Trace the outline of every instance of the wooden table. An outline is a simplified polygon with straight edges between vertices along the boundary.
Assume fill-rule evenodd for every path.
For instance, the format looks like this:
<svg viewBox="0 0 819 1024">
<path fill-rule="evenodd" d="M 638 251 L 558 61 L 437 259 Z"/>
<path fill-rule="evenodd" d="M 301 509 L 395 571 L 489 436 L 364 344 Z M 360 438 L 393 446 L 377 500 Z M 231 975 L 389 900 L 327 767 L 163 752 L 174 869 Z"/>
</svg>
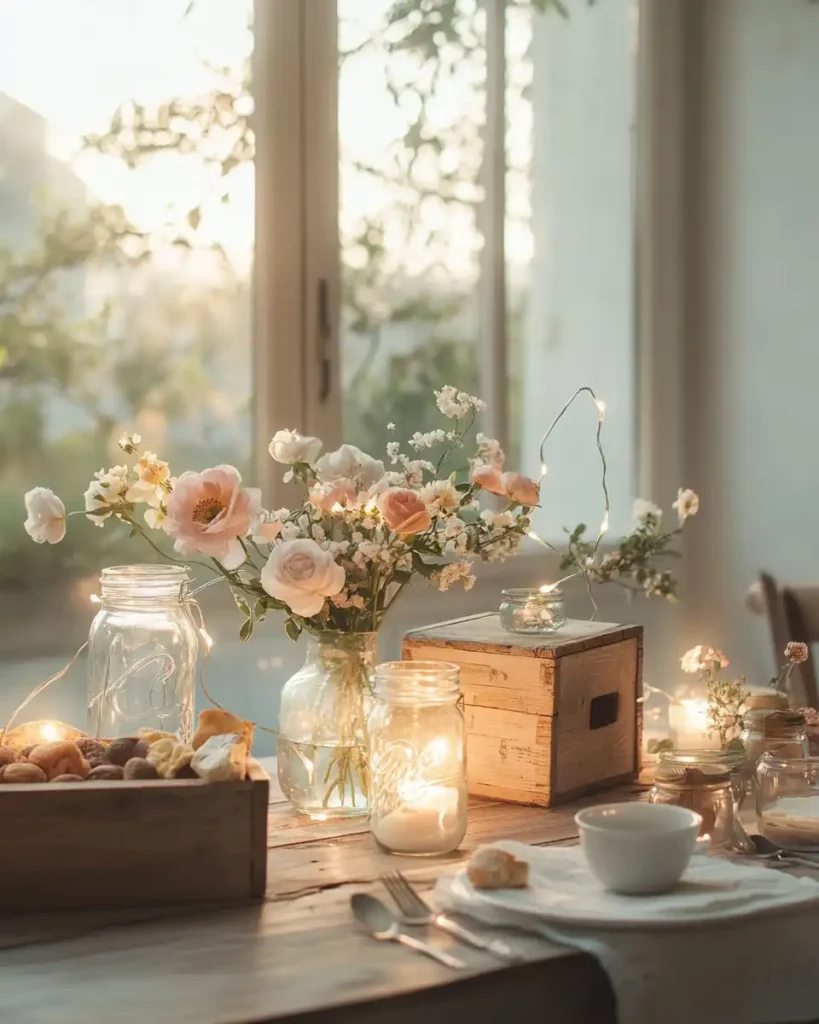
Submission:
<svg viewBox="0 0 819 1024">
<path fill-rule="evenodd" d="M 466 840 L 457 855 L 427 861 L 379 853 L 363 820 L 314 822 L 296 815 L 277 797 L 270 807 L 268 885 L 265 902 L 256 905 L 6 917 L 0 923 L 0 1020 L 11 1024 L 247 1024 L 264 1021 L 403 1022 L 423 1018 L 424 1024 L 451 1021 L 453 1013 L 480 1012 L 479 1020 L 521 1020 L 529 1012 L 553 1024 L 582 1020 L 586 1024 L 615 1021 L 613 996 L 604 972 L 591 957 L 513 931 L 504 933 L 526 960 L 511 967 L 480 951 L 457 945 L 457 952 L 469 968 L 458 973 L 392 943 L 378 943 L 357 928 L 348 906 L 352 893 L 380 890 L 379 873 L 398 868 L 428 891 L 441 868 L 463 862 L 477 845 L 507 837 L 541 845 L 575 840 L 574 812 L 578 807 L 601 801 L 600 795 L 551 811 L 481 800 L 473 803 Z M 632 786 L 607 794 L 604 799 L 633 799 L 639 790 Z M 456 947 L 448 937 L 432 931 L 428 938 L 443 949 Z"/>
</svg>

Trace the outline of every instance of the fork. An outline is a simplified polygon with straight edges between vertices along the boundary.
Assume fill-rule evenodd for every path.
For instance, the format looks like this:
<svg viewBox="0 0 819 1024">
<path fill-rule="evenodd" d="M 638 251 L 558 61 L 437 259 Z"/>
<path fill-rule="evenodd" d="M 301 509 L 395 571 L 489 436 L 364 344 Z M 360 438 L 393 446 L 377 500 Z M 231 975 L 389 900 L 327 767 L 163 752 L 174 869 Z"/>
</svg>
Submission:
<svg viewBox="0 0 819 1024">
<path fill-rule="evenodd" d="M 399 871 L 382 874 L 381 881 L 399 909 L 403 923 L 408 926 L 432 925 L 465 943 L 504 959 L 518 961 L 524 959 L 503 940 L 486 938 L 463 927 L 444 914 L 434 910 L 428 905 Z"/>
</svg>

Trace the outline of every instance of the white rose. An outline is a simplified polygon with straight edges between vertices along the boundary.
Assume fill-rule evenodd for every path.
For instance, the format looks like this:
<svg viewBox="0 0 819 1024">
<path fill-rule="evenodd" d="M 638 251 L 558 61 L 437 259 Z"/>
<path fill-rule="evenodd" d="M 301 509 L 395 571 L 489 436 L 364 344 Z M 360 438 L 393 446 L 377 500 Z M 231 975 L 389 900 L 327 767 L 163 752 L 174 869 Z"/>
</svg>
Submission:
<svg viewBox="0 0 819 1024">
<path fill-rule="evenodd" d="M 376 484 L 383 478 L 385 471 L 383 462 L 374 459 L 353 445 L 344 444 L 334 452 L 325 454 L 316 464 L 316 473 L 320 483 L 333 483 L 340 480 L 354 480 L 361 489 L 366 490 Z"/>
<path fill-rule="evenodd" d="M 25 530 L 36 543 L 58 544 L 64 538 L 66 531 L 66 513 L 64 503 L 51 489 L 36 487 L 25 494 L 24 499 L 27 516 L 24 525 Z"/>
<path fill-rule="evenodd" d="M 273 597 L 284 602 L 294 614 L 306 617 L 314 616 L 321 611 L 326 597 L 332 597 L 343 589 L 345 582 L 345 572 L 329 552 L 324 550 L 312 539 L 284 540 L 276 545 L 261 573 L 261 584 L 265 591 Z"/>
<path fill-rule="evenodd" d="M 312 465 L 317 458 L 322 447 L 322 442 L 320 438 L 303 436 L 297 431 L 292 431 L 284 429 L 277 432 L 272 439 L 269 446 L 269 453 L 274 460 L 280 463 L 291 465 L 298 463 L 305 463 Z"/>
</svg>

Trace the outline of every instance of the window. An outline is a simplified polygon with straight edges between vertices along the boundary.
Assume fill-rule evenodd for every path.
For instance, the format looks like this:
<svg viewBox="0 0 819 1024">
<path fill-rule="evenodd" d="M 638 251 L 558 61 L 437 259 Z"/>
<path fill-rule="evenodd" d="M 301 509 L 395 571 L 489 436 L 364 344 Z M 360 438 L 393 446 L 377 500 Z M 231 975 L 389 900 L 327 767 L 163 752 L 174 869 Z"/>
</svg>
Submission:
<svg viewBox="0 0 819 1024">
<path fill-rule="evenodd" d="M 552 3 L 539 15 L 530 0 L 255 0 L 7 0 L 0 8 L 0 615 L 1 710 L 11 709 L 35 681 L 62 665 L 87 631 L 100 567 L 146 557 L 119 533 L 75 518 L 63 545 L 34 549 L 22 529 L 21 494 L 36 483 L 51 486 L 76 507 L 85 479 L 118 459 L 117 437 L 127 427 L 176 468 L 233 462 L 279 506 L 287 497 L 265 447 L 273 429 L 296 426 L 335 444 L 344 438 L 382 458 L 387 440 L 439 425 L 428 393 L 446 382 L 487 398 L 511 465 L 538 474 L 538 439 L 570 387 L 592 382 L 606 401 L 614 529 L 630 511 L 634 473 L 633 266 L 634 1 L 570 2 L 568 19 Z M 215 692 L 243 674 L 237 710 L 273 725 L 276 688 L 300 656 L 275 621 L 248 647 L 238 647 L 232 598 L 214 587 L 203 596 L 210 632 L 218 638 L 209 673 Z M 590 410 L 579 408 L 548 456 L 550 471 L 538 530 L 549 536 L 579 518 L 595 524 L 600 503 Z M 391 649 L 405 624 L 452 614 L 451 602 L 425 591 L 423 607 L 406 605 L 391 627 Z M 82 719 L 82 670 L 49 699 L 57 714 Z M 497 582 L 462 599 L 463 612 L 491 605 Z M 541 571 L 523 563 L 503 570 L 509 576 Z"/>
</svg>

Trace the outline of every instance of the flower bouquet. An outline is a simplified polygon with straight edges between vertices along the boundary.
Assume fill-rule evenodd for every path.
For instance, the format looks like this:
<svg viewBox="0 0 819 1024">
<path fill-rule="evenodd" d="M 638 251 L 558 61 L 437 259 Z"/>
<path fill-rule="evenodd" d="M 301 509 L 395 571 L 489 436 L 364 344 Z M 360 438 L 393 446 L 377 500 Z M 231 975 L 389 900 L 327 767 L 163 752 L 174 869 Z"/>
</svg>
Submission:
<svg viewBox="0 0 819 1024">
<path fill-rule="evenodd" d="M 269 444 L 270 457 L 287 467 L 284 479 L 301 485 L 305 496 L 297 508 L 263 509 L 260 492 L 243 486 L 239 471 L 228 465 L 172 477 L 168 464 L 142 448 L 139 435 L 123 435 L 119 445 L 135 462 L 98 471 L 86 491 L 84 512 L 98 528 L 119 519 L 164 557 L 206 569 L 229 585 L 242 616 L 240 639 L 246 642 L 271 610 L 284 613 L 286 633 L 295 640 L 306 630 L 310 637 L 307 663 L 284 688 L 278 732 L 279 774 L 283 790 L 297 808 L 314 815 L 366 812 L 365 728 L 377 632 L 385 616 L 414 576 L 423 576 L 441 590 L 473 586 L 472 560 L 500 560 L 515 552 L 530 528 L 530 513 L 539 500 L 539 482 L 505 469 L 505 456 L 498 442 L 479 433 L 463 480 L 446 469 L 453 452 L 461 450 L 484 402 L 448 385 L 434 394 L 446 425 L 427 433 L 415 433 L 405 448 L 398 439 L 387 444 L 388 465 L 348 444 L 322 455 L 322 440 L 281 429 Z M 642 510 L 631 541 L 625 541 L 617 564 L 601 569 L 582 543 L 582 528 L 571 534 L 572 564 L 579 565 L 588 580 L 620 582 L 628 577 L 648 593 L 673 594 L 673 579 L 664 573 L 661 585 L 651 559 L 669 553 L 670 535 L 659 530 L 659 518 Z M 65 534 L 66 513 L 61 499 L 43 487 L 26 494 L 26 529 L 35 541 L 57 543 Z M 175 556 L 161 549 L 162 537 L 172 539 Z M 492 494 L 492 507 L 481 507 L 482 492 Z"/>
</svg>

